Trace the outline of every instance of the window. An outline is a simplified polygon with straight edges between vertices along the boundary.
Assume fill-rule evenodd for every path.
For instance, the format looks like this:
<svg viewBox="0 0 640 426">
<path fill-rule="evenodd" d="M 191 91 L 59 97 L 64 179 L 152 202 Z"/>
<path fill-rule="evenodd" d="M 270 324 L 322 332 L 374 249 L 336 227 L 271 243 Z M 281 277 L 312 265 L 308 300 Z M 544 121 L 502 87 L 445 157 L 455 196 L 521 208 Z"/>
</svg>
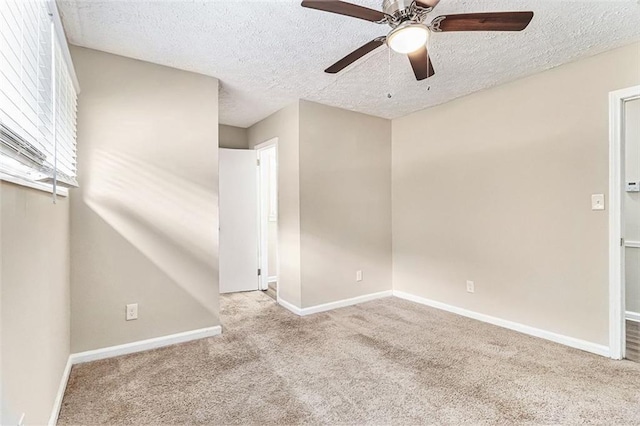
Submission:
<svg viewBox="0 0 640 426">
<path fill-rule="evenodd" d="M 31 182 L 42 182 L 53 185 L 76 186 L 76 119 L 77 85 L 54 0 L 2 0 L 0 4 L 0 175 L 16 177 Z"/>
</svg>

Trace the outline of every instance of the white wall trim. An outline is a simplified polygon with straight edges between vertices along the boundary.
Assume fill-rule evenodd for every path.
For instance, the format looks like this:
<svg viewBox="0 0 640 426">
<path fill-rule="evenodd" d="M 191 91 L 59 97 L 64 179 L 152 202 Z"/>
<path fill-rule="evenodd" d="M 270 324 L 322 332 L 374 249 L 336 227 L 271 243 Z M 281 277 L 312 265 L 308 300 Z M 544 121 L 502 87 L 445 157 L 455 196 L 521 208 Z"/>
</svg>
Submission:
<svg viewBox="0 0 640 426">
<path fill-rule="evenodd" d="M 253 150 L 259 150 L 271 147 L 272 146 L 277 146 L 278 141 L 278 137 L 274 137 L 270 139 L 269 139 L 254 146 Z"/>
<path fill-rule="evenodd" d="M 631 311 L 626 311 L 625 316 L 626 319 L 629 320 L 637 322 L 640 322 L 640 313 Z"/>
<path fill-rule="evenodd" d="M 54 403 L 48 424 L 50 426 L 55 426 L 59 415 L 63 398 L 67 385 L 71 370 L 72 364 L 71 357 L 69 356 L 64 370 L 61 378 L 57 393 L 55 398 Z"/>
<path fill-rule="evenodd" d="M 278 274 L 279 264 L 278 249 L 276 248 L 275 259 L 276 257 L 276 271 L 269 271 L 268 224 L 270 220 L 267 208 L 267 199 L 270 195 L 265 193 L 263 180 L 267 180 L 270 178 L 266 174 L 266 168 L 258 167 L 256 176 L 257 182 L 258 210 L 258 223 L 259 227 L 258 240 L 258 250 L 259 264 L 262 274 L 259 278 L 259 288 L 262 290 L 268 290 L 269 275 L 273 273 Z M 275 148 L 277 178 L 276 176 L 276 198 L 278 197 L 279 191 L 279 174 L 278 151 L 278 136 L 256 145 L 253 149 L 256 151 L 257 158 L 261 164 L 261 153 L 266 150 Z M 276 287 L 276 293 L 279 291 Z"/>
<path fill-rule="evenodd" d="M 170 345 L 215 336 L 221 334 L 222 331 L 221 326 L 214 326 L 205 328 L 163 336 L 129 343 L 71 354 L 70 357 L 72 364 L 76 364 L 114 357 L 148 350 L 162 347 Z"/>
<path fill-rule="evenodd" d="M 267 280 L 268 284 L 269 283 L 277 282 L 277 276 L 269 276 Z"/>
<path fill-rule="evenodd" d="M 533 336 L 541 338 L 599 355 L 609 357 L 610 353 L 608 347 L 603 345 L 563 335 L 529 326 L 511 321 L 472 311 L 440 302 L 399 291 L 393 290 L 393 296 L 428 306 L 446 311 L 470 318 L 502 327 Z"/>
<path fill-rule="evenodd" d="M 66 389 L 72 366 L 78 364 L 103 359 L 134 353 L 199 339 L 215 336 L 221 334 L 222 330 L 221 326 L 213 326 L 154 338 L 108 347 L 78 353 L 70 354 L 65 367 L 56 396 L 48 424 L 50 426 L 56 426 L 64 394 Z"/>
<path fill-rule="evenodd" d="M 392 296 L 392 290 L 385 291 L 359 296 L 353 298 L 336 301 L 301 309 L 301 315 L 304 316 L 316 313 L 332 310 L 378 299 Z"/>
<path fill-rule="evenodd" d="M 277 299 L 277 304 L 278 304 L 295 314 L 300 316 L 302 315 L 301 310 L 301 308 L 300 308 L 278 296 Z"/>
<path fill-rule="evenodd" d="M 614 359 L 622 359 L 624 355 L 624 344 L 625 340 L 624 331 L 624 256 L 621 240 L 624 236 L 622 214 L 623 148 L 624 101 L 640 97 L 640 85 L 614 91 L 609 93 L 609 338 L 610 356 Z"/>
<path fill-rule="evenodd" d="M 18 185 L 41 191 L 49 193 L 53 193 L 53 186 L 50 184 L 34 181 L 28 179 L 15 176 L 0 171 L 0 180 L 12 183 Z M 56 195 L 58 196 L 67 197 L 69 193 L 68 189 L 63 187 L 58 186 L 56 189 Z"/>
<path fill-rule="evenodd" d="M 327 311 L 349 306 L 391 296 L 393 295 L 392 289 L 385 291 L 358 296 L 353 298 L 340 300 L 306 308 L 300 308 L 278 297 L 278 303 L 295 314 L 300 316 L 304 316 Z"/>
</svg>

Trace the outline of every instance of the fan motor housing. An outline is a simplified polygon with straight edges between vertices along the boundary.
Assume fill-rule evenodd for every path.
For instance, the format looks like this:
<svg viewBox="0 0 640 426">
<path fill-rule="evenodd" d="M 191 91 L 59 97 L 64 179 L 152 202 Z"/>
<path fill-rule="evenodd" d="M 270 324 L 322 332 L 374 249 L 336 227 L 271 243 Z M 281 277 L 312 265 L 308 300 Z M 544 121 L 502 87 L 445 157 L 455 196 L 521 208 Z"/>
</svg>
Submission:
<svg viewBox="0 0 640 426">
<path fill-rule="evenodd" d="M 379 23 L 386 23 L 393 28 L 395 28 L 407 21 L 418 23 L 422 23 L 427 15 L 433 8 L 419 5 L 413 0 L 384 0 L 382 6 L 383 11 L 387 17 L 385 20 Z"/>
<path fill-rule="evenodd" d="M 397 13 L 409 8 L 412 4 L 412 0 L 384 0 L 382 4 L 382 8 L 385 13 L 392 16 L 396 16 Z"/>
</svg>

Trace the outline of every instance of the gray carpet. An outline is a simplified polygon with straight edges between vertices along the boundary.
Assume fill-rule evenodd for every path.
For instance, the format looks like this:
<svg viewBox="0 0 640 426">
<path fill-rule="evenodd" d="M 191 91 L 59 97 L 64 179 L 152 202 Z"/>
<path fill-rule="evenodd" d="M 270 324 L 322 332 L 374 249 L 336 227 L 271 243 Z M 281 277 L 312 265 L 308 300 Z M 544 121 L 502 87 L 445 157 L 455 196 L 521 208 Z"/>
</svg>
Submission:
<svg viewBox="0 0 640 426">
<path fill-rule="evenodd" d="M 392 297 L 302 318 L 279 307 L 268 296 L 257 292 L 228 295 L 221 298 L 224 335 L 127 356 L 74 366 L 63 401 L 59 424 L 97 425 L 102 424 L 371 424 L 640 424 L 640 365 L 629 361 L 615 361 Z"/>
</svg>

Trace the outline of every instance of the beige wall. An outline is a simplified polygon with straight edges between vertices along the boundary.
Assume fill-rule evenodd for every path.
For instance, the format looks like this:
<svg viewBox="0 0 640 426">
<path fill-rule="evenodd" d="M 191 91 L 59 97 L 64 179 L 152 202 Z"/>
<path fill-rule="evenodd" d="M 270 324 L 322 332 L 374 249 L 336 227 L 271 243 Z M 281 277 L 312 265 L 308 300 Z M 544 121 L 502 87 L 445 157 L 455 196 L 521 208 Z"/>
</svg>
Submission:
<svg viewBox="0 0 640 426">
<path fill-rule="evenodd" d="M 5 182 L 0 182 L 0 225 L 2 261 L 0 279 L 1 308 L 0 327 L 1 342 L 0 357 L 2 414 L 0 424 L 16 424 L 21 414 L 25 412 L 25 425 L 42 425 L 48 422 L 69 354 L 70 344 L 70 330 L 69 237 L 69 198 L 58 197 L 57 204 L 53 204 L 51 194 L 18 186 Z"/>
<path fill-rule="evenodd" d="M 280 267 L 278 281 L 280 297 L 298 307 L 304 308 L 391 289 L 391 121 L 301 100 L 249 128 L 249 146 L 253 146 L 278 136 L 279 194 L 278 227 Z M 364 271 L 364 281 L 356 282 L 356 270 Z"/>
<path fill-rule="evenodd" d="M 625 103 L 625 135 L 624 139 L 625 151 L 625 181 L 640 181 L 640 98 Z M 625 250 L 625 287 L 626 311 L 640 313 L 640 248 L 628 247 Z M 625 225 L 625 240 L 640 242 L 640 192 L 624 192 Z"/>
<path fill-rule="evenodd" d="M 572 63 L 508 84 L 484 91 L 393 121 L 393 211 L 394 289 L 475 311 L 600 344 L 608 344 L 608 216 L 606 211 L 590 211 L 590 195 L 596 193 L 606 193 L 608 186 L 608 92 L 640 83 L 640 47 L 636 44 Z M 475 294 L 466 293 L 466 280 L 475 280 Z"/>
<path fill-rule="evenodd" d="M 71 199 L 72 353 L 218 325 L 218 82 L 213 78 L 74 46 L 72 54 L 82 91 L 79 97 L 78 116 L 78 178 L 80 186 Z M 129 303 L 139 303 L 139 320 L 125 322 L 125 305 Z"/>
<path fill-rule="evenodd" d="M 250 148 L 274 138 L 278 137 L 278 180 L 279 184 L 278 205 L 278 231 L 279 269 L 278 285 L 280 297 L 300 308 L 301 299 L 300 276 L 300 210 L 299 161 L 299 104 L 296 102 L 248 128 L 248 138 Z"/>
<path fill-rule="evenodd" d="M 219 127 L 219 148 L 240 149 L 249 149 L 248 134 L 248 130 L 244 128 L 220 124 Z"/>
<path fill-rule="evenodd" d="M 391 289 L 391 121 L 306 101 L 300 101 L 300 189 L 302 308 Z M 363 270 L 364 280 L 356 283 L 356 270 Z"/>
</svg>

